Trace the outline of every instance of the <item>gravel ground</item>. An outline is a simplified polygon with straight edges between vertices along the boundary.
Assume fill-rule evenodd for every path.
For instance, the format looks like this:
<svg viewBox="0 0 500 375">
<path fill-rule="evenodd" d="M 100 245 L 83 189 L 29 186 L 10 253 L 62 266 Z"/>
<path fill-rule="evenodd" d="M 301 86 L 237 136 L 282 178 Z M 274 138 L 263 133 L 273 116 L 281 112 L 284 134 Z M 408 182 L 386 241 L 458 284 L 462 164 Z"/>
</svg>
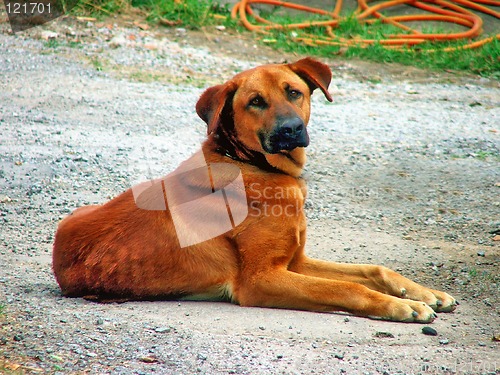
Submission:
<svg viewBox="0 0 500 375">
<path fill-rule="evenodd" d="M 4 306 L 0 319 L 0 373 L 187 374 L 500 374 L 499 343 L 492 338 L 500 336 L 500 247 L 494 232 L 500 229 L 500 91 L 498 82 L 478 78 L 426 72 L 404 67 L 333 60 L 332 105 L 317 93 L 313 98 L 313 114 L 310 125 L 309 163 L 305 174 L 309 188 L 308 212 L 308 253 L 329 260 L 384 264 L 419 282 L 449 292 L 462 302 L 454 314 L 442 314 L 432 326 L 439 334 L 435 336 L 422 335 L 422 325 L 382 322 L 345 315 L 248 308 L 222 303 L 166 301 L 101 305 L 78 299 L 63 299 L 51 271 L 51 246 L 58 221 L 79 205 L 103 202 L 124 190 L 140 177 L 164 175 L 197 149 L 205 134 L 205 124 L 195 115 L 194 106 L 203 88 L 225 80 L 237 72 L 259 64 L 294 59 L 254 45 L 251 40 L 210 29 L 199 34 L 181 29 L 144 30 L 125 21 L 90 23 L 67 19 L 13 36 L 5 23 L 0 25 L 0 305 Z M 57 38 L 47 41 L 50 32 L 57 32 Z"/>
</svg>

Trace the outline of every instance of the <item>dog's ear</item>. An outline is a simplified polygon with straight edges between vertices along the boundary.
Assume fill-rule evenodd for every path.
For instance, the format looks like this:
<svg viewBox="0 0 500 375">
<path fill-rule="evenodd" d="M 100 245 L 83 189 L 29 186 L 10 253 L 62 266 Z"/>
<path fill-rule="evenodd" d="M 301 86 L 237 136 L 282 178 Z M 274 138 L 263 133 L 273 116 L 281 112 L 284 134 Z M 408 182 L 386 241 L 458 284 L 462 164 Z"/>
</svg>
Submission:
<svg viewBox="0 0 500 375">
<path fill-rule="evenodd" d="M 332 75 L 330 68 L 325 64 L 308 57 L 287 65 L 289 66 L 289 68 L 303 79 L 309 86 L 312 91 L 317 88 L 321 89 L 328 101 L 332 102 L 333 100 L 328 90 L 328 87 L 331 81 Z"/>
<path fill-rule="evenodd" d="M 223 112 L 227 104 L 230 105 L 229 100 L 231 100 L 237 87 L 235 82 L 230 81 L 222 85 L 219 85 L 208 88 L 200 97 L 196 105 L 196 112 L 203 121 L 207 123 L 207 134 L 210 134 L 214 132 L 223 120 Z"/>
</svg>

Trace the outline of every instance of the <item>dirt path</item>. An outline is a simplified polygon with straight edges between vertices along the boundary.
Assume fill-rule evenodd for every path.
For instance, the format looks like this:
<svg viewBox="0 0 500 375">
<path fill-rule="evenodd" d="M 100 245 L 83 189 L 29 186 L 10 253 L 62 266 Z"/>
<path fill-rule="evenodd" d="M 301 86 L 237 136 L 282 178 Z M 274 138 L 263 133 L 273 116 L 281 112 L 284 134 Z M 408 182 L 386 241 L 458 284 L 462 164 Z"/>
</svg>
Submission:
<svg viewBox="0 0 500 375">
<path fill-rule="evenodd" d="M 308 218 L 308 252 L 313 256 L 340 261 L 384 264 L 420 282 L 453 294 L 462 303 L 454 314 L 442 314 L 433 325 L 439 336 L 423 336 L 420 325 L 383 322 L 343 315 L 239 307 L 222 303 L 152 302 L 100 305 L 77 299 L 62 298 L 50 269 L 53 233 L 60 218 L 82 204 L 100 203 L 126 189 L 143 173 L 162 176 L 197 149 L 206 132 L 203 122 L 196 117 L 194 106 L 202 88 L 228 79 L 232 74 L 255 65 L 295 58 L 254 46 L 251 40 L 210 30 L 198 34 L 181 30 L 144 30 L 128 27 L 123 19 L 118 26 L 64 20 L 17 36 L 8 35 L 6 23 L 0 26 L 0 304 L 5 306 L 0 319 L 0 373 L 185 374 L 496 374 L 500 373 L 499 344 L 491 338 L 500 335 L 500 242 L 493 241 L 493 231 L 500 229 L 500 95 L 498 83 L 478 78 L 423 72 L 412 68 L 330 60 L 335 75 L 330 90 L 335 100 L 331 105 L 315 94 L 310 131 L 309 163 L 305 174 L 309 184 Z M 46 43 L 47 29 L 59 35 Z"/>
</svg>

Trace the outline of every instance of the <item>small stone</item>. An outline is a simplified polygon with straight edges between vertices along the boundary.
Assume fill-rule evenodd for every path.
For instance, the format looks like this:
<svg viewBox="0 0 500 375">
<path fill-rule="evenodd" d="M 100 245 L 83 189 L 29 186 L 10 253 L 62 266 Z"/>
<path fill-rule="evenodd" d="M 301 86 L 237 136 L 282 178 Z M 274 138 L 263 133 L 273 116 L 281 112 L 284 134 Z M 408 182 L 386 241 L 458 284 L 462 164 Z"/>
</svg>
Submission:
<svg viewBox="0 0 500 375">
<path fill-rule="evenodd" d="M 205 353 L 198 353 L 198 359 L 203 360 L 203 361 L 207 360 L 208 357 L 207 356 Z"/>
<path fill-rule="evenodd" d="M 221 31 L 225 31 L 226 29 L 227 28 L 223 25 L 219 25 L 215 27 L 217 29 L 215 30 Z"/>
<path fill-rule="evenodd" d="M 344 317 L 344 322 L 349 322 L 350 320 L 347 316 L 345 319 Z"/>
<path fill-rule="evenodd" d="M 140 361 L 146 363 L 157 363 L 158 361 L 158 359 L 152 356 L 144 356 L 139 358 Z"/>
<path fill-rule="evenodd" d="M 124 35 L 123 34 L 119 34 L 115 36 L 109 41 L 109 47 L 116 49 L 117 48 L 121 47 L 126 46 L 128 42 Z"/>
<path fill-rule="evenodd" d="M 57 33 L 49 30 L 45 30 L 41 32 L 41 38 L 45 40 L 48 40 L 55 39 L 60 35 Z"/>
<path fill-rule="evenodd" d="M 5 195 L 0 195 L 0 203 L 8 203 L 12 202 L 12 200 L 9 196 Z"/>
<path fill-rule="evenodd" d="M 374 335 L 375 337 L 380 338 L 394 338 L 394 335 L 392 333 L 386 332 L 376 332 Z"/>
<path fill-rule="evenodd" d="M 344 353 L 337 353 L 333 356 L 337 359 L 341 359 L 340 360 L 344 359 Z"/>
<path fill-rule="evenodd" d="M 442 339 L 438 342 L 442 345 L 447 345 L 449 342 L 449 340 L 447 339 Z"/>
<path fill-rule="evenodd" d="M 481 257 L 485 257 L 485 252 L 483 251 L 479 251 L 478 250 L 477 255 Z"/>
<path fill-rule="evenodd" d="M 19 334 L 18 334 L 13 337 L 14 341 L 17 341 L 18 342 L 23 340 L 24 339 L 23 335 Z"/>
<path fill-rule="evenodd" d="M 153 330 L 157 333 L 168 333 L 172 330 L 171 329 L 170 327 L 158 327 Z"/>
<path fill-rule="evenodd" d="M 285 356 L 283 354 L 277 354 L 277 359 L 281 359 Z"/>
<path fill-rule="evenodd" d="M 422 328 L 422 333 L 426 335 L 435 336 L 437 336 L 437 331 L 433 328 L 427 326 Z"/>
<path fill-rule="evenodd" d="M 259 326 L 260 331 L 261 330 L 265 330 L 266 328 L 263 326 Z"/>
<path fill-rule="evenodd" d="M 62 362 L 65 360 L 61 357 L 53 354 L 50 354 L 49 358 L 57 362 Z"/>
<path fill-rule="evenodd" d="M 148 43 L 144 44 L 144 48 L 150 50 L 158 50 L 159 47 L 157 43 L 151 42 L 152 43 Z"/>
</svg>

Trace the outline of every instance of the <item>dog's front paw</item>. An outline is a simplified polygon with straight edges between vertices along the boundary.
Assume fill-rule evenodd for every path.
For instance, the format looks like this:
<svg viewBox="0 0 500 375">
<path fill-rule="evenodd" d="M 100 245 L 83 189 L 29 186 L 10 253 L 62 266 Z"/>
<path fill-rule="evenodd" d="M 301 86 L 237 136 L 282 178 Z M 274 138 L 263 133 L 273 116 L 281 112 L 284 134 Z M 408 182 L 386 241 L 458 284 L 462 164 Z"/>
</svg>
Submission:
<svg viewBox="0 0 500 375">
<path fill-rule="evenodd" d="M 419 290 L 413 290 L 409 293 L 403 289 L 402 294 L 403 298 L 407 298 L 415 301 L 419 301 L 424 302 L 431 307 L 434 311 L 439 312 L 451 312 L 455 310 L 458 304 L 455 298 L 444 292 L 434 290 L 419 286 Z"/>
<path fill-rule="evenodd" d="M 429 305 L 437 312 L 451 312 L 455 310 L 458 304 L 455 298 L 444 292 L 437 291 L 432 289 L 432 293 L 436 299 L 435 303 Z"/>
<path fill-rule="evenodd" d="M 400 299 L 394 299 L 388 306 L 388 316 L 382 316 L 383 319 L 402 322 L 430 323 L 435 320 L 437 316 L 434 309 L 424 302 Z"/>
</svg>

